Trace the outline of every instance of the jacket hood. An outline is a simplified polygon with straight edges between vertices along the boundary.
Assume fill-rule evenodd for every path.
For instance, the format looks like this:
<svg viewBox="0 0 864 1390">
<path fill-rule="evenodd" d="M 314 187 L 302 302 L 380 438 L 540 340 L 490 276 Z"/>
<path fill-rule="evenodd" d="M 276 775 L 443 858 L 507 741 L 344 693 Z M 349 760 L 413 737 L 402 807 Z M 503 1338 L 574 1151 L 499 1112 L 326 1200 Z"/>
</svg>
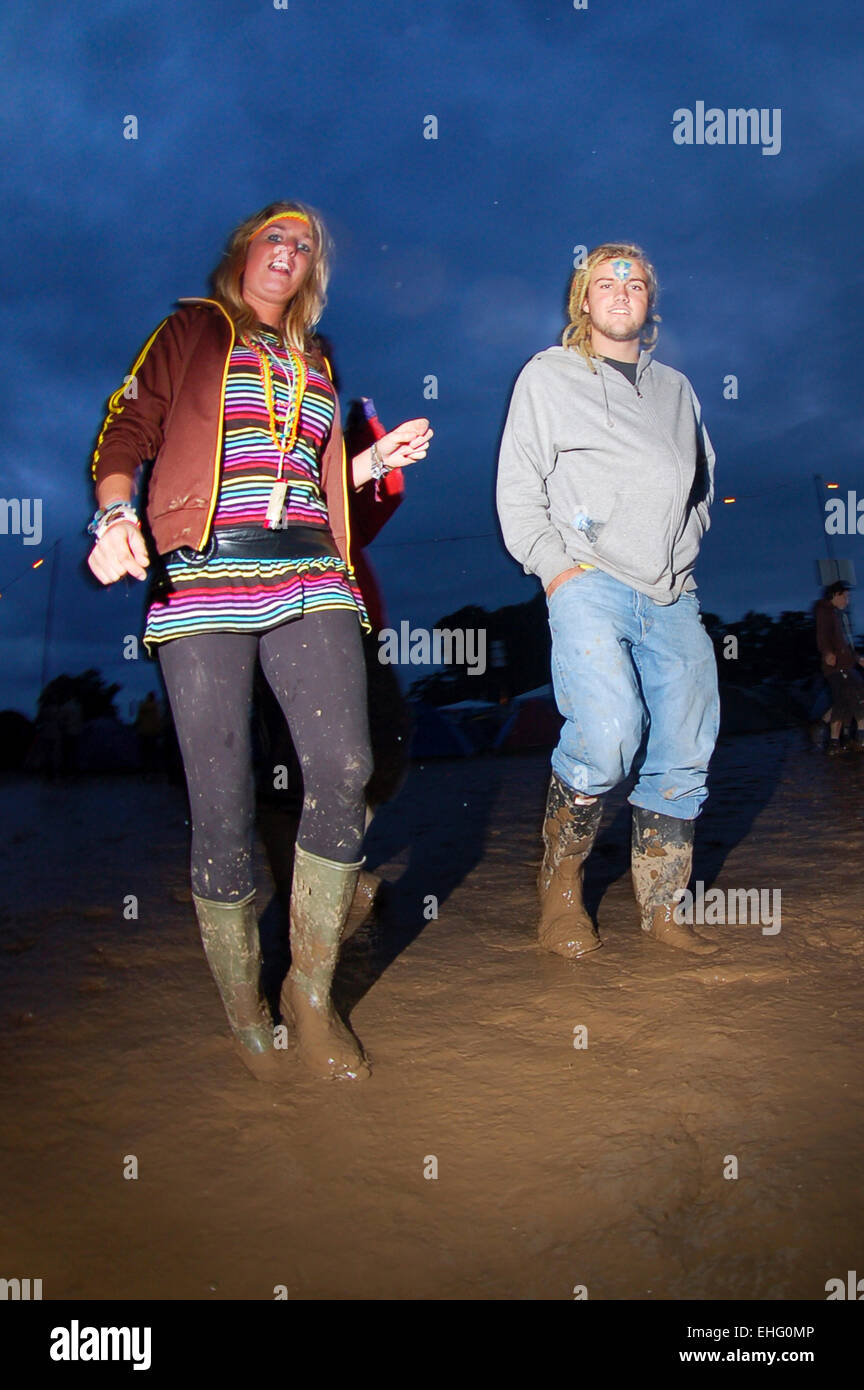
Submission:
<svg viewBox="0 0 864 1390">
<path fill-rule="evenodd" d="M 558 358 L 576 373 L 583 373 L 585 377 L 597 379 L 598 390 L 602 390 L 607 428 L 615 428 L 615 420 L 610 406 L 607 385 L 610 373 L 621 375 L 615 367 L 611 367 L 601 356 L 592 359 L 593 371 L 581 352 L 555 344 L 537 356 Z M 650 367 L 653 359 L 653 352 L 642 349 L 637 361 L 636 388 L 638 392 L 645 373 Z"/>
</svg>

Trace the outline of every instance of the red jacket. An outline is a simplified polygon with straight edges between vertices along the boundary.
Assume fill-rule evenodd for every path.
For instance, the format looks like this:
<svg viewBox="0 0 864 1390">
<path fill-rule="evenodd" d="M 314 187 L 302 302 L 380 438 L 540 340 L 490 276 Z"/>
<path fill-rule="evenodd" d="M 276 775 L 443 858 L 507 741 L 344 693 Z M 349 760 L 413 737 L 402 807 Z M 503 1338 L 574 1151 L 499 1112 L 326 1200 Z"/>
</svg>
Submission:
<svg viewBox="0 0 864 1390">
<path fill-rule="evenodd" d="M 850 646 L 846 638 L 839 610 L 829 599 L 823 599 L 818 601 L 815 607 L 816 617 L 817 644 L 822 660 L 823 673 L 852 670 L 857 664 L 857 655 Z M 836 664 L 830 667 L 824 659 L 829 653 L 836 657 Z"/>
<path fill-rule="evenodd" d="M 366 549 L 403 501 L 405 488 L 403 471 L 397 468 L 390 471 L 378 482 L 369 481 L 358 490 L 349 493 L 349 511 L 352 539 L 352 552 L 356 568 L 356 576 L 362 593 L 373 632 L 377 633 L 388 624 L 382 593 L 373 568 L 366 554 Z M 386 432 L 377 419 L 374 427 L 360 410 L 349 414 L 346 424 L 345 443 L 351 457 L 361 453 Z"/>
<path fill-rule="evenodd" d="M 96 484 L 115 473 L 133 478 L 140 464 L 155 459 L 149 486 L 147 516 L 159 554 L 185 545 L 200 551 L 206 544 L 217 503 L 221 471 L 225 385 L 236 330 L 228 314 L 214 299 L 180 300 L 181 307 L 162 322 L 144 346 L 126 383 L 112 396 L 93 457 L 92 470 Z M 347 468 L 338 400 L 330 433 L 321 461 L 321 480 L 334 541 L 352 576 L 347 486 Z"/>
<path fill-rule="evenodd" d="M 383 597 L 373 567 L 364 551 L 403 501 L 404 495 L 404 478 L 400 468 L 389 472 L 381 481 L 378 497 L 373 482 L 350 494 L 349 507 L 357 581 L 362 593 L 373 632 L 377 633 L 388 624 Z"/>
</svg>

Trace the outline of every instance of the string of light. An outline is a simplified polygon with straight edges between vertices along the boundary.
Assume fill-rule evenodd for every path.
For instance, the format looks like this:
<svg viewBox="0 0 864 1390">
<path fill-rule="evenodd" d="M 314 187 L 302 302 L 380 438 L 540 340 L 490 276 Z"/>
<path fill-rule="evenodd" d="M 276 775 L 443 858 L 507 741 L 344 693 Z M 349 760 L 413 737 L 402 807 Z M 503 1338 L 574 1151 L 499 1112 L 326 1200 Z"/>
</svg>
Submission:
<svg viewBox="0 0 864 1390">
<path fill-rule="evenodd" d="M 0 599 L 6 596 L 8 590 L 18 583 L 30 572 L 39 568 L 45 563 L 47 557 L 51 552 L 60 542 L 60 537 L 47 548 L 46 554 L 36 559 L 0 588 Z"/>
<path fill-rule="evenodd" d="M 758 491 L 727 496 L 720 499 L 724 504 L 772 495 L 781 490 L 792 488 L 803 488 L 810 485 L 806 480 L 796 479 L 783 483 L 776 483 Z M 836 490 L 840 485 L 833 482 L 825 484 L 827 490 Z"/>
</svg>

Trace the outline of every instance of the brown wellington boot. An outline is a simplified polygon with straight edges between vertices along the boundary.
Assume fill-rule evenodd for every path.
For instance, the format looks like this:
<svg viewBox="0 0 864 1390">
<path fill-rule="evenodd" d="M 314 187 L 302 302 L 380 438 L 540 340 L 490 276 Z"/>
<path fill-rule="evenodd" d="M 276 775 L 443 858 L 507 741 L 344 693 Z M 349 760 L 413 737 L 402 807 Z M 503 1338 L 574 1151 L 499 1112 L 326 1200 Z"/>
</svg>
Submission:
<svg viewBox="0 0 864 1390">
<path fill-rule="evenodd" d="M 634 890 L 640 908 L 642 931 L 653 940 L 694 954 L 705 955 L 715 952 L 719 947 L 699 936 L 689 924 L 675 921 L 673 913 L 678 902 L 676 891 L 686 889 L 691 875 L 695 821 L 678 819 L 633 806 L 631 853 L 631 868 Z"/>
<path fill-rule="evenodd" d="M 602 944 L 592 921 L 585 909 L 582 896 L 583 867 L 594 843 L 602 816 L 602 803 L 599 797 L 585 805 L 574 800 L 575 793 L 553 772 L 550 782 L 543 831 L 545 852 L 538 879 L 541 907 L 539 938 L 541 946 L 568 959 L 575 959 L 598 949 Z"/>
<path fill-rule="evenodd" d="M 298 845 L 295 849 L 294 872 L 290 911 L 290 937 L 292 965 L 281 990 L 280 1007 L 284 1018 L 294 1017 L 302 1060 L 318 1077 L 358 1079 L 369 1075 L 370 1069 L 357 1040 L 336 1014 L 329 992 L 344 928 L 363 861 L 350 865 L 334 862 L 308 852 Z"/>
<path fill-rule="evenodd" d="M 219 991 L 234 1038 L 239 1057 L 258 1080 L 281 1080 L 285 1072 L 284 1060 L 274 1048 L 274 1031 L 268 1008 L 260 993 L 261 960 L 254 892 L 242 901 L 230 904 L 203 899 L 192 894 L 206 959 Z"/>
</svg>

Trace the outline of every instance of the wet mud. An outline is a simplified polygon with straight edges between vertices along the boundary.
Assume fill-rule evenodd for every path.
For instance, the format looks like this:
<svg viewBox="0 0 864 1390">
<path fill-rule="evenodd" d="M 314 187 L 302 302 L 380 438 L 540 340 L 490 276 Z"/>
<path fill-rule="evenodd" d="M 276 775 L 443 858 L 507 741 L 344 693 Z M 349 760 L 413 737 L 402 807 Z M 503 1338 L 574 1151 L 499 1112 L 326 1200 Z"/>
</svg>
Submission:
<svg viewBox="0 0 864 1390">
<path fill-rule="evenodd" d="M 0 787 L 7 834 L 0 847 L 0 1017 L 3 1057 L 1 1274 L 42 1279 L 44 1299 L 272 1299 L 279 1284 L 295 1299 L 570 1299 L 580 1283 L 592 1299 L 825 1299 L 825 1281 L 861 1267 L 864 1104 L 861 1097 L 864 760 L 819 758 L 793 731 L 732 740 L 718 751 L 708 807 L 697 828 L 694 876 L 709 887 L 782 889 L 782 930 L 765 936 L 757 923 L 698 927 L 721 948 L 706 961 L 644 940 L 629 875 L 629 817 L 623 792 L 610 797 L 584 884 L 605 948 L 572 962 L 537 947 L 537 877 L 549 763 L 543 755 L 419 765 L 370 829 L 366 865 L 387 882 L 383 908 L 345 944 L 337 976 L 337 1004 L 369 1054 L 373 1075 L 361 1085 L 319 1080 L 297 1063 L 290 1085 L 258 1084 L 240 1064 L 199 941 L 188 883 L 185 808 L 178 788 L 116 778 L 48 788 L 17 780 Z M 259 847 L 255 867 L 266 955 L 284 949 L 272 877 Z"/>
</svg>

